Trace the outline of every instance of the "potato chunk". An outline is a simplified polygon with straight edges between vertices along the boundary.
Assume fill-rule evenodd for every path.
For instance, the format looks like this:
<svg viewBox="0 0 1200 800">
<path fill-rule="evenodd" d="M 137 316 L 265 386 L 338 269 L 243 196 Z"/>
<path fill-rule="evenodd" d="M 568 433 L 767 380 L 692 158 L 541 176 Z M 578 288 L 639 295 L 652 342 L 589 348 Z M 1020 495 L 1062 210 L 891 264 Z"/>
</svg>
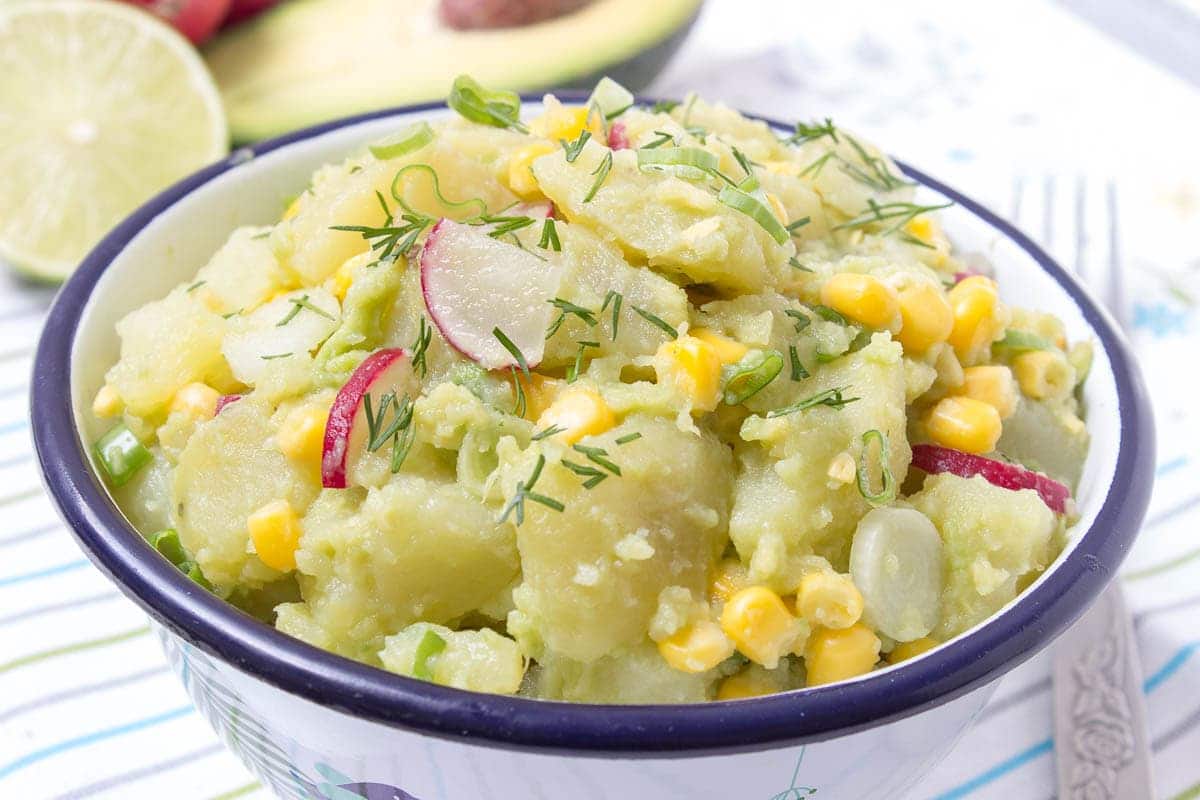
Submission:
<svg viewBox="0 0 1200 800">
<path fill-rule="evenodd" d="M 303 535 L 296 555 L 305 607 L 281 613 L 278 624 L 282 630 L 343 654 L 377 664 L 384 638 L 419 620 L 440 624 L 455 619 L 483 604 L 512 581 L 519 569 L 511 526 L 497 524 L 493 513 L 459 486 L 401 473 L 382 488 L 368 490 L 364 501 L 357 490 L 324 490 L 303 520 Z"/>
<path fill-rule="evenodd" d="M 754 581 L 767 582 L 780 593 L 794 591 L 799 575 L 795 568 L 798 558 L 814 554 L 824 557 L 842 571 L 846 570 L 851 537 L 859 519 L 870 509 L 851 476 L 831 474 L 835 459 L 847 453 L 856 463 L 863 447 L 863 433 L 875 429 L 886 435 L 890 449 L 889 465 L 896 481 L 902 480 L 911 457 L 905 430 L 905 383 L 900 348 L 887 334 L 876 334 L 869 346 L 824 366 L 809 379 L 795 384 L 795 402 L 833 388 L 844 387 L 844 398 L 860 398 L 839 408 L 821 405 L 774 418 L 751 416 L 743 424 L 737 451 L 739 466 L 729 532 Z"/>
<path fill-rule="evenodd" d="M 248 516 L 272 501 L 284 499 L 301 514 L 319 490 L 314 474 L 284 456 L 274 444 L 275 428 L 271 421 L 272 409 L 252 394 L 224 408 L 215 418 L 199 426 L 180 455 L 174 478 L 173 499 L 175 522 L 181 541 L 219 592 L 229 591 L 239 584 L 256 587 L 280 577 L 280 573 L 263 564 L 254 553 L 247 527 Z"/>
<path fill-rule="evenodd" d="M 944 581 L 941 621 L 932 635 L 940 641 L 945 641 L 989 617 L 1014 598 L 1019 588 L 1048 566 L 1061 548 L 1061 541 L 1054 535 L 1060 523 L 1034 490 L 1014 491 L 995 486 L 978 475 L 969 479 L 944 473 L 927 477 L 922 491 L 911 497 L 913 505 L 932 520 L 941 534 L 944 544 Z"/>
<path fill-rule="evenodd" d="M 731 459 L 727 448 L 711 435 L 681 431 L 671 420 L 635 415 L 604 435 L 584 438 L 579 446 L 603 448 L 622 475 L 611 475 L 589 491 L 581 485 L 585 478 L 560 465 L 560 459 L 596 467 L 583 453 L 548 440 L 523 451 L 501 453 L 500 486 L 508 497 L 517 483 L 528 478 L 539 452 L 548 460 L 535 490 L 566 504 L 562 513 L 527 500 L 524 523 L 516 529 L 525 582 L 514 594 L 520 626 L 552 652 L 587 662 L 619 648 L 644 641 L 662 588 L 681 585 L 699 595 L 705 590 L 709 568 L 724 546 L 729 507 Z M 642 433 L 638 440 L 617 446 L 614 440 L 634 432 Z"/>
</svg>

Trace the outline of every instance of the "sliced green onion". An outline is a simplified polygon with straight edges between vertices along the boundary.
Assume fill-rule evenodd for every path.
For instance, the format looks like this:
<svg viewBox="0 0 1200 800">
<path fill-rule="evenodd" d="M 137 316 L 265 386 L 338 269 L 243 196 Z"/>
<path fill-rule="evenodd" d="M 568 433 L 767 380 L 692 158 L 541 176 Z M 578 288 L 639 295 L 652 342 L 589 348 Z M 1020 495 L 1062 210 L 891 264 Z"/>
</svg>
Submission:
<svg viewBox="0 0 1200 800">
<path fill-rule="evenodd" d="M 187 554 L 180 541 L 176 529 L 166 529 L 151 535 L 148 539 L 156 551 L 177 567 L 189 560 Z"/>
<path fill-rule="evenodd" d="M 827 321 L 833 322 L 843 325 L 848 325 L 849 323 L 845 316 L 829 306 L 819 304 L 813 306 L 812 309 L 816 314 Z"/>
<path fill-rule="evenodd" d="M 726 405 L 738 405 L 756 394 L 776 378 L 783 368 L 784 361 L 782 354 L 774 350 L 756 350 L 750 352 L 735 364 L 723 367 L 723 400 Z"/>
<path fill-rule="evenodd" d="M 887 437 L 878 429 L 870 429 L 862 435 L 863 448 L 859 458 L 857 470 L 857 486 L 860 493 L 869 504 L 876 507 L 889 504 L 895 499 L 897 492 L 896 482 L 890 468 L 888 457 L 890 452 Z M 879 463 L 882 485 L 879 493 L 872 493 L 869 458 L 870 444 L 873 440 L 879 443 Z"/>
<path fill-rule="evenodd" d="M 783 245 L 790 239 L 790 235 L 786 228 L 777 218 L 766 202 L 740 188 L 730 186 L 726 186 L 721 189 L 717 199 L 727 206 L 747 215 L 761 226 L 778 244 Z"/>
<path fill-rule="evenodd" d="M 789 354 L 791 371 L 790 376 L 792 381 L 799 381 L 810 376 L 810 374 L 804 366 L 799 356 L 797 349 L 795 345 L 789 345 Z"/>
<path fill-rule="evenodd" d="M 136 472 L 152 459 L 151 453 L 124 423 L 119 423 L 103 435 L 95 444 L 94 452 L 100 464 L 113 486 L 119 487 L 128 482 Z"/>
<path fill-rule="evenodd" d="M 446 104 L 466 119 L 477 123 L 494 127 L 510 128 L 526 134 L 528 130 L 519 120 L 521 104 L 519 96 L 514 92 L 502 90 L 488 90 L 468 75 L 459 75 L 454 81 Z"/>
<path fill-rule="evenodd" d="M 708 178 L 718 167 L 718 159 L 713 153 L 699 148 L 691 147 L 661 147 L 649 149 L 637 149 L 638 168 L 644 171 L 657 171 L 664 172 L 689 180 L 700 180 Z"/>
<path fill-rule="evenodd" d="M 426 630 L 415 648 L 413 664 L 413 676 L 420 679 L 430 681 L 434 680 L 430 663 L 430 659 L 445 650 L 447 644 L 445 639 L 432 630 Z"/>
<path fill-rule="evenodd" d="M 192 561 L 187 561 L 179 566 L 180 570 L 192 581 L 208 591 L 213 591 L 213 586 L 207 579 L 202 572 L 198 564 Z"/>
<path fill-rule="evenodd" d="M 1007 329 L 1003 338 L 992 345 L 993 350 L 1005 350 L 1016 353 L 1040 350 L 1050 350 L 1055 349 L 1053 344 L 1044 338 L 1034 333 L 1018 329 Z"/>
<path fill-rule="evenodd" d="M 428 123 L 422 121 L 409 126 L 396 133 L 368 146 L 369 150 L 374 157 L 380 160 L 386 160 L 399 157 L 415 151 L 429 144 L 434 139 L 434 132 Z"/>
<path fill-rule="evenodd" d="M 629 90 L 609 77 L 605 76 L 597 83 L 588 100 L 587 105 L 598 107 L 606 120 L 612 120 L 630 108 L 634 103 L 634 96 Z"/>
</svg>

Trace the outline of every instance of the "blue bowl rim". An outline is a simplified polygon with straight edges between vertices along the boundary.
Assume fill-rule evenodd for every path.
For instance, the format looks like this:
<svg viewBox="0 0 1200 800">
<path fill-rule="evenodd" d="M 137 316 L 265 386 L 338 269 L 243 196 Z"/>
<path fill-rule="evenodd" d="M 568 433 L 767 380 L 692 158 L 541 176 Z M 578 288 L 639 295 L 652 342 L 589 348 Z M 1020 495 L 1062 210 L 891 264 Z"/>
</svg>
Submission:
<svg viewBox="0 0 1200 800">
<path fill-rule="evenodd" d="M 917 714 L 981 687 L 1031 657 L 1078 618 L 1102 591 L 1129 550 L 1144 517 L 1153 480 L 1154 427 L 1146 389 L 1130 349 L 1106 312 L 1042 249 L 1007 222 L 969 198 L 900 161 L 904 174 L 955 201 L 1023 249 L 1070 295 L 1096 333 L 1111 362 L 1117 389 L 1121 432 L 1113 485 L 1091 528 L 1079 535 L 1077 548 L 1049 576 L 976 630 L 915 662 L 853 681 L 740 701 L 687 705 L 614 706 L 564 703 L 469 692 L 402 677 L 319 649 L 262 624 L 194 584 L 153 551 L 124 518 L 88 465 L 72 412 L 69 364 L 81 310 L 106 267 L 147 223 L 191 192 L 250 159 L 341 128 L 381 118 L 445 108 L 441 102 L 389 108 L 324 123 L 233 151 L 228 157 L 176 183 L 140 207 L 96 246 L 60 291 L 50 311 L 34 359 L 31 398 L 32 435 L 43 478 L 68 527 L 90 559 L 157 622 L 199 649 L 281 690 L 354 717 L 433 736 L 504 749 L 561 753 L 585 757 L 664 758 L 767 750 L 836 738 Z M 783 131 L 791 127 L 766 117 L 749 115 Z"/>
</svg>

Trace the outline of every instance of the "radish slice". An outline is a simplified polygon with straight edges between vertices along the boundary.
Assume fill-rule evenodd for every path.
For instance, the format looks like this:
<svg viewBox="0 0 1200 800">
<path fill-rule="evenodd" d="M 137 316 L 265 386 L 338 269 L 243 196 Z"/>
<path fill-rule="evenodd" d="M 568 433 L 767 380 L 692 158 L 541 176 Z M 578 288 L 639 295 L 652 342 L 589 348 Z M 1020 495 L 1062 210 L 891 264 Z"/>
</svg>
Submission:
<svg viewBox="0 0 1200 800">
<path fill-rule="evenodd" d="M 610 126 L 608 134 L 608 146 L 613 150 L 631 149 L 631 145 L 624 122 L 616 121 Z"/>
<path fill-rule="evenodd" d="M 561 281 L 561 267 L 556 260 L 545 260 L 517 246 L 493 238 L 482 228 L 443 219 L 429 233 L 420 259 L 420 277 L 423 296 L 430 317 L 448 343 L 466 357 L 488 369 L 500 369 L 520 364 L 502 339 L 507 338 L 531 368 L 543 358 L 545 334 L 554 310 L 548 301 L 554 298 Z"/>
<path fill-rule="evenodd" d="M 929 634 L 939 621 L 942 584 L 942 540 L 932 522 L 923 514 L 913 509 L 890 507 L 872 510 L 860 520 L 852 542 L 849 573 L 864 599 L 864 618 L 869 626 L 898 641 L 913 641 Z"/>
<path fill-rule="evenodd" d="M 227 406 L 242 399 L 243 395 L 239 394 L 227 394 L 219 397 L 216 404 L 214 415 L 218 414 Z"/>
<path fill-rule="evenodd" d="M 347 488 L 348 477 L 353 478 L 354 466 L 363 457 L 368 437 L 368 427 L 364 405 L 366 394 L 370 394 L 376 409 L 382 397 L 390 392 L 399 400 L 405 396 L 415 399 L 419 393 L 420 386 L 407 352 L 400 348 L 389 348 L 377 351 L 366 358 L 355 370 L 339 391 L 332 405 L 326 426 L 322 454 L 322 485 L 327 488 Z"/>
<path fill-rule="evenodd" d="M 930 444 L 918 444 L 912 446 L 912 465 L 926 472 L 933 473 L 948 472 L 966 478 L 980 475 L 994 485 L 1011 490 L 1034 489 L 1050 509 L 1059 514 L 1066 514 L 1071 503 L 1070 491 L 1068 487 L 1046 476 L 1017 465 Z"/>
</svg>

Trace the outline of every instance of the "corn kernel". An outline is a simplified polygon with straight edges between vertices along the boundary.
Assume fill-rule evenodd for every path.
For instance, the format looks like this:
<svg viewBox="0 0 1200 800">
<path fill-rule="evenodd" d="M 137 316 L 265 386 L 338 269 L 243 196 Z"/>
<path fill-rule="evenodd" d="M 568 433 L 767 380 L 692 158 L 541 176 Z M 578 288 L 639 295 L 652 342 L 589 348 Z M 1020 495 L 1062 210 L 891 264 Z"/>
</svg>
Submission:
<svg viewBox="0 0 1200 800">
<path fill-rule="evenodd" d="M 968 364 L 977 362 L 988 350 L 992 341 L 999 337 L 1007 323 L 1008 311 L 999 299 L 995 284 L 991 279 L 979 275 L 966 278 L 951 289 L 948 298 L 953 311 L 954 323 L 948 339 L 962 362 Z"/>
<path fill-rule="evenodd" d="M 555 439 L 565 444 L 574 444 L 586 436 L 599 434 L 612 428 L 615 424 L 615 416 L 599 392 L 587 387 L 574 387 L 563 392 L 538 416 L 536 427 L 542 431 L 554 425 L 562 430 L 554 435 Z"/>
<path fill-rule="evenodd" d="M 713 348 L 722 364 L 732 364 L 741 360 L 750 349 L 746 346 L 733 339 L 706 328 L 698 328 L 690 331 L 689 335 L 700 340 Z"/>
<path fill-rule="evenodd" d="M 920 284 L 909 287 L 899 294 L 899 304 L 902 326 L 897 338 L 909 353 L 923 353 L 932 346 L 945 341 L 950 336 L 954 323 L 954 315 L 949 303 L 941 290 L 929 284 Z"/>
<path fill-rule="evenodd" d="M 1034 399 L 1060 398 L 1066 396 L 1073 389 L 1075 381 L 1075 371 L 1064 355 L 1057 351 L 1048 351 L 1042 350 L 1023 353 L 1012 360 L 1012 368 L 1022 392 L 1027 396 Z"/>
<path fill-rule="evenodd" d="M 530 122 L 529 127 L 533 134 L 553 141 L 561 139 L 571 141 L 577 138 L 585 127 L 589 130 L 594 138 L 601 142 L 605 141 L 605 133 L 603 122 L 598 114 L 590 112 L 588 106 L 559 106 L 549 109 L 546 113 Z"/>
<path fill-rule="evenodd" d="M 520 148 L 511 157 L 508 163 L 507 179 L 510 189 L 521 197 L 528 199 L 542 196 L 541 189 L 532 172 L 531 166 L 534 160 L 542 156 L 553 152 L 557 149 L 556 145 L 549 141 L 538 141 Z"/>
<path fill-rule="evenodd" d="M 1002 420 L 1011 416 L 1015 411 L 1018 400 L 1016 382 L 1010 369 L 1001 365 L 983 365 L 965 368 L 963 383 L 959 391 L 961 395 L 987 403 L 996 409 Z"/>
<path fill-rule="evenodd" d="M 537 420 L 552 404 L 564 382 L 535 373 L 531 373 L 527 376 L 517 371 L 515 379 L 520 385 L 525 397 L 525 408 L 524 419 Z M 514 386 L 514 403 L 516 399 Z"/>
<path fill-rule="evenodd" d="M 352 257 L 342 264 L 334 273 L 332 291 L 339 301 L 344 301 L 347 293 L 353 281 L 354 261 L 356 260 Z"/>
<path fill-rule="evenodd" d="M 710 670 L 732 655 L 734 651 L 734 643 L 730 640 L 716 623 L 710 620 L 700 620 L 686 626 L 657 645 L 659 653 L 672 668 L 683 672 L 698 673 Z"/>
<path fill-rule="evenodd" d="M 281 499 L 270 502 L 251 514 L 247 521 L 247 528 L 259 559 L 270 568 L 283 572 L 290 571 L 296 567 L 295 552 L 298 546 L 301 531 L 299 518 L 286 499 Z"/>
<path fill-rule="evenodd" d="M 791 614 L 778 594 L 763 586 L 753 586 L 737 592 L 725 605 L 720 620 L 722 629 L 734 642 L 738 650 L 749 659 L 770 669 L 775 668 L 781 656 L 788 652 L 801 632 L 800 624 Z"/>
<path fill-rule="evenodd" d="M 800 615 L 812 624 L 837 629 L 849 628 L 861 618 L 864 603 L 860 592 L 848 577 L 833 573 L 814 572 L 804 575 L 797 593 L 797 609 Z"/>
<path fill-rule="evenodd" d="M 874 276 L 857 273 L 841 273 L 831 276 L 821 288 L 821 302 L 851 319 L 872 328 L 889 329 L 896 323 L 899 311 L 899 302 L 894 290 Z"/>
<path fill-rule="evenodd" d="M 747 571 L 745 567 L 738 559 L 723 559 L 716 569 L 709 586 L 709 598 L 725 603 L 735 594 L 747 584 Z"/>
<path fill-rule="evenodd" d="M 655 369 L 660 383 L 666 382 L 673 385 L 678 392 L 690 399 L 692 408 L 699 411 L 711 411 L 716 408 L 720 395 L 721 362 L 715 347 L 695 337 L 682 336 L 675 340 L 666 342 L 658 349 L 655 358 Z"/>
<path fill-rule="evenodd" d="M 929 637 L 924 637 L 913 641 L 898 643 L 887 656 L 888 663 L 895 664 L 916 657 L 938 646 L 939 642 Z"/>
<path fill-rule="evenodd" d="M 328 410 L 317 405 L 303 405 L 294 409 L 286 416 L 276 437 L 276 443 L 280 451 L 290 459 L 307 464 L 319 465 L 321 461 Z"/>
<path fill-rule="evenodd" d="M 170 404 L 170 412 L 182 411 L 198 419 L 208 419 L 215 415 L 216 407 L 220 394 L 217 390 L 203 383 L 191 383 L 184 386 L 177 391 Z"/>
<path fill-rule="evenodd" d="M 881 641 L 865 624 L 857 623 L 845 629 L 819 629 L 810 636 L 805 652 L 805 661 L 807 673 L 806 685 L 815 686 L 841 681 L 870 672 L 879 659 Z"/>
<path fill-rule="evenodd" d="M 929 435 L 937 444 L 974 454 L 983 454 L 993 451 L 1002 433 L 1002 423 L 998 410 L 987 403 L 968 397 L 947 397 L 939 401 L 930 412 L 926 420 L 926 427 Z"/>
<path fill-rule="evenodd" d="M 937 232 L 936 224 L 930 216 L 924 215 L 920 215 L 910 220 L 905 226 L 905 230 L 913 236 L 927 243 L 931 243 Z"/>
<path fill-rule="evenodd" d="M 730 700 L 745 699 L 763 696 L 775 693 L 778 689 L 764 678 L 760 671 L 751 669 L 746 669 L 741 672 L 724 679 L 718 687 L 717 700 Z"/>
<path fill-rule="evenodd" d="M 786 208 L 778 196 L 772 193 L 766 193 L 766 198 L 773 212 L 779 221 L 785 225 L 789 224 L 789 218 Z"/>
<path fill-rule="evenodd" d="M 111 418 L 121 413 L 124 408 L 123 401 L 115 388 L 106 384 L 97 392 L 92 407 L 93 415 L 100 419 Z"/>
<path fill-rule="evenodd" d="M 848 484 L 857 477 L 857 466 L 853 457 L 848 451 L 842 451 L 831 460 L 826 474 L 832 481 L 839 484 Z"/>
</svg>

